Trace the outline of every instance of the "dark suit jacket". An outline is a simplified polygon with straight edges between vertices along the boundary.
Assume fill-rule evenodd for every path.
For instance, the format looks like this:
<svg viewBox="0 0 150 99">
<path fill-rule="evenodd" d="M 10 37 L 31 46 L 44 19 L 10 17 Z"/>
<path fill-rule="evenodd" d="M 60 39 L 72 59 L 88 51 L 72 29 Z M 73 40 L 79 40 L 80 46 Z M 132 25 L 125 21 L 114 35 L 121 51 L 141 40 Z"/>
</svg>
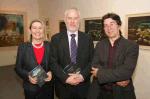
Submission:
<svg viewBox="0 0 150 99">
<path fill-rule="evenodd" d="M 65 82 L 66 80 L 69 76 L 63 72 L 63 68 L 67 65 L 71 63 L 70 55 L 69 50 L 69 45 L 67 33 L 59 33 L 55 35 L 54 35 L 51 40 L 53 51 L 53 62 L 52 69 L 55 75 L 56 75 L 56 87 L 57 85 L 57 84 L 61 84 L 65 86 Z M 90 82 L 90 74 L 91 64 L 93 52 L 93 43 L 91 39 L 87 34 L 80 32 L 78 32 L 78 42 L 77 59 L 77 64 L 81 69 L 81 71 L 80 72 L 83 77 L 85 81 L 81 84 L 84 85 L 83 83 Z M 56 90 L 57 92 L 57 89 Z"/>
<path fill-rule="evenodd" d="M 98 89 L 99 91 L 101 85 L 104 84 L 111 83 L 115 83 L 119 81 L 127 80 L 131 80 L 128 86 L 124 87 L 121 87 L 116 85 L 113 89 L 115 94 L 118 95 L 113 99 L 129 99 L 131 98 L 130 97 L 126 98 L 125 97 L 122 93 L 127 93 L 124 91 L 129 91 L 134 89 L 133 84 L 131 78 L 132 75 L 136 66 L 139 50 L 139 46 L 136 44 L 130 41 L 125 39 L 126 38 L 121 37 L 119 41 L 116 46 L 116 53 L 114 58 L 113 59 L 112 66 L 111 70 L 109 67 L 108 69 L 108 64 L 109 48 L 109 44 L 110 44 L 108 39 L 105 39 L 99 42 L 96 46 L 94 57 L 92 63 L 93 66 L 97 66 L 99 69 L 98 73 L 97 74 L 97 79 L 94 79 L 92 85 L 90 86 L 95 87 L 95 89 L 93 88 L 91 92 L 94 90 L 94 92 L 98 92 Z M 133 99 L 134 99 L 133 97 L 130 99 Z M 93 98 L 91 99 L 95 99 L 97 98 Z M 92 93 L 95 94 L 96 96 L 96 93 Z M 133 93 L 135 92 L 133 91 L 132 91 Z M 122 98 L 119 97 L 122 96 Z"/>
<path fill-rule="evenodd" d="M 34 85 L 29 82 L 28 73 L 34 68 L 38 65 L 33 49 L 32 44 L 29 42 L 25 42 L 27 43 L 23 43 L 19 45 L 18 50 L 16 62 L 16 66 L 15 68 L 16 72 L 23 80 L 23 85 L 25 89 L 30 90 L 34 90 L 34 91 L 38 90 L 39 86 L 38 88 L 38 85 Z M 50 44 L 49 43 L 45 41 L 44 44 L 45 49 L 43 59 L 41 65 L 47 73 L 50 69 L 51 64 L 50 62 L 50 58 L 51 54 L 50 49 L 51 51 L 50 46 Z M 46 83 L 47 85 L 48 83 L 52 85 L 51 81 Z"/>
</svg>

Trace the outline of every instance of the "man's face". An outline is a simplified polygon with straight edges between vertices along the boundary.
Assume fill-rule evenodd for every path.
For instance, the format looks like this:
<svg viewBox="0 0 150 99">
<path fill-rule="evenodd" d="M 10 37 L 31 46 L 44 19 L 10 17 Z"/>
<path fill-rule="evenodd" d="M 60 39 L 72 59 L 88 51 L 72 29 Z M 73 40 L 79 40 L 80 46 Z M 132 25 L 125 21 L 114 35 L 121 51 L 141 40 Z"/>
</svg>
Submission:
<svg viewBox="0 0 150 99">
<path fill-rule="evenodd" d="M 119 31 L 120 29 L 120 25 L 118 25 L 116 21 L 111 18 L 108 18 L 104 20 L 104 30 L 105 32 L 109 39 L 110 38 L 118 38 L 120 35 Z"/>
<path fill-rule="evenodd" d="M 73 32 L 78 31 L 79 27 L 80 18 L 79 13 L 75 10 L 69 10 L 65 17 L 65 23 L 68 31 Z"/>
</svg>

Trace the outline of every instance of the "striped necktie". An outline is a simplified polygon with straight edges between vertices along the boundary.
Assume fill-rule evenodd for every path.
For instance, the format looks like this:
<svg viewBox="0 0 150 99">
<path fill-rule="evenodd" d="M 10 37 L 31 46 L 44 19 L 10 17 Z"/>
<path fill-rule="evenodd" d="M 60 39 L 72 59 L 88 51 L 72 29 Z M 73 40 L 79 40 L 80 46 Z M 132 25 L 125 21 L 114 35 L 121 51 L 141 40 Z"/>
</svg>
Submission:
<svg viewBox="0 0 150 99">
<path fill-rule="evenodd" d="M 77 47 L 75 37 L 76 35 L 75 34 L 71 34 L 71 62 L 75 64 L 76 62 L 77 51 Z"/>
</svg>

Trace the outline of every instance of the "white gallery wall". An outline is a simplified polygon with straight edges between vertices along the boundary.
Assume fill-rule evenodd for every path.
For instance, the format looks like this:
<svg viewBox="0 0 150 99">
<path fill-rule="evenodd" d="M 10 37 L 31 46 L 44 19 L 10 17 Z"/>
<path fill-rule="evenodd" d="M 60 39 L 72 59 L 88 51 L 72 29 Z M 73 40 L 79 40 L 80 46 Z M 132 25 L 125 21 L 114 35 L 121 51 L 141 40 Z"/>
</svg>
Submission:
<svg viewBox="0 0 150 99">
<path fill-rule="evenodd" d="M 64 19 L 63 18 L 63 14 L 65 10 L 66 9 L 72 7 L 76 7 L 80 9 L 81 13 L 81 19 L 85 18 L 102 17 L 105 13 L 110 12 L 114 12 L 120 15 L 123 22 L 122 29 L 123 34 L 126 38 L 127 37 L 126 32 L 126 15 L 131 14 L 150 13 L 150 1 L 148 0 L 97 0 L 38 0 L 38 3 L 37 0 L 0 0 L 0 11 L 11 11 L 13 12 L 17 11 L 26 12 L 27 16 L 27 26 L 30 20 L 40 17 L 39 16 L 42 18 L 49 18 L 50 20 L 50 31 L 51 35 L 55 34 L 55 33 L 59 32 L 59 21 Z M 137 99 L 149 99 L 150 95 L 149 96 L 150 90 L 150 78 L 150 60 L 149 62 L 150 54 L 150 48 L 149 50 L 145 50 L 141 48 L 140 50 L 138 62 L 136 70 L 133 77 L 135 88 Z M 6 47 L 4 48 L 0 48 L 0 66 L 15 64 L 16 56 L 16 51 L 17 47 Z M 83 22 L 81 22 L 81 30 L 84 30 Z"/>
<path fill-rule="evenodd" d="M 5 11 L 8 12 L 14 13 L 19 12 L 17 13 L 21 12 L 25 12 L 26 16 L 26 26 L 28 26 L 28 24 L 30 21 L 31 20 L 35 18 L 38 18 L 39 16 L 39 9 L 37 0 L 0 0 L 0 11 L 5 12 Z M 0 66 L 3 66 L 15 64 L 16 58 L 16 51 L 17 47 L 1 47 L 0 50 Z"/>
<path fill-rule="evenodd" d="M 50 27 L 51 35 L 55 34 L 55 33 L 59 32 L 59 21 L 63 19 L 63 14 L 65 10 L 66 9 L 72 7 L 77 7 L 81 12 L 81 18 L 88 18 L 97 17 L 101 17 L 105 14 L 109 12 L 114 12 L 120 15 L 123 22 L 122 29 L 123 34 L 126 38 L 127 36 L 126 31 L 126 15 L 131 14 L 150 13 L 150 1 L 148 0 L 105 0 L 37 0 L 39 1 L 40 13 L 40 17 L 50 18 Z M 149 62 L 150 54 L 150 49 L 148 50 L 147 50 L 140 48 L 139 55 L 139 57 L 137 67 L 133 77 L 135 88 L 137 99 L 149 99 L 150 95 L 150 72 L 150 60 Z M 84 30 L 83 22 L 81 22 L 81 30 Z"/>
</svg>

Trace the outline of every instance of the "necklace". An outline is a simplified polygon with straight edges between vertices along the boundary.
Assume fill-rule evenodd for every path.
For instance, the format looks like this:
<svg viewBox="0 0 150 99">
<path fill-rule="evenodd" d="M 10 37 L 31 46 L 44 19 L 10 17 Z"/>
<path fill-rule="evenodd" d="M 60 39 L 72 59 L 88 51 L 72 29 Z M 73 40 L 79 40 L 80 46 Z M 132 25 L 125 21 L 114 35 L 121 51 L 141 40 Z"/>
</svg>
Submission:
<svg viewBox="0 0 150 99">
<path fill-rule="evenodd" d="M 42 41 L 41 45 L 38 46 L 32 42 L 32 46 L 36 48 L 42 48 L 43 47 L 43 43 Z"/>
</svg>

